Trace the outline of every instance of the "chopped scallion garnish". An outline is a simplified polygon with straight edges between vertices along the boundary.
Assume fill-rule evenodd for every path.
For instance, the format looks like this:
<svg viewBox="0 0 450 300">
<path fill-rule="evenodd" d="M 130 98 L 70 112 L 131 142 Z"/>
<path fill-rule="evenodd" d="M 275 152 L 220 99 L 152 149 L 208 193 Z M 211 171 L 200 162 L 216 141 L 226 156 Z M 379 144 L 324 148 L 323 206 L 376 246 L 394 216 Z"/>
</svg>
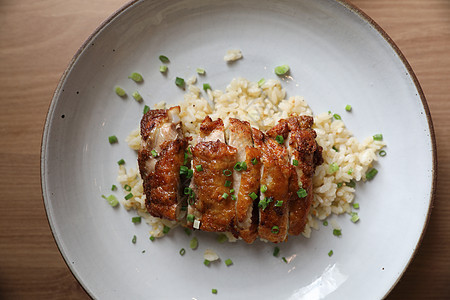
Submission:
<svg viewBox="0 0 450 300">
<path fill-rule="evenodd" d="M 263 78 L 261 78 L 258 82 L 258 86 L 260 87 L 265 83 L 265 79 Z"/>
<path fill-rule="evenodd" d="M 124 163 L 126 162 L 122 159 L 121 159 L 117 162 L 119 166 L 120 165 L 126 164 Z"/>
<path fill-rule="evenodd" d="M 298 166 L 299 163 L 298 160 L 294 159 L 292 162 L 292 163 L 294 166 Z"/>
<path fill-rule="evenodd" d="M 328 252 L 328 256 L 331 257 L 333 254 L 333 250 L 331 250 Z"/>
<path fill-rule="evenodd" d="M 339 120 L 341 120 L 341 116 L 338 114 L 333 114 L 334 119 Z"/>
<path fill-rule="evenodd" d="M 212 262 L 206 259 L 204 259 L 204 262 L 203 262 L 205 266 L 209 266 L 210 264 Z"/>
<path fill-rule="evenodd" d="M 237 162 L 234 167 L 234 168 L 236 171 L 240 171 L 247 170 L 247 165 L 245 161 L 241 161 L 243 162 Z"/>
<path fill-rule="evenodd" d="M 225 183 L 225 187 L 230 187 L 232 182 L 228 180 L 226 180 Z"/>
<path fill-rule="evenodd" d="M 231 188 L 233 189 L 230 189 L 230 192 L 231 194 L 235 192 L 235 189 Z"/>
<path fill-rule="evenodd" d="M 109 204 L 113 207 L 117 206 L 119 203 L 117 199 L 114 195 L 111 195 L 107 197 L 103 195 L 102 194 L 102 198 L 103 198 L 108 201 Z"/>
<path fill-rule="evenodd" d="M 111 190 L 113 191 L 117 190 L 117 186 L 116 185 L 112 185 Z"/>
<path fill-rule="evenodd" d="M 193 222 L 195 218 L 195 216 L 191 214 L 188 214 L 187 217 L 187 221 L 189 222 Z"/>
<path fill-rule="evenodd" d="M 337 152 L 339 152 L 339 150 L 335 147 L 337 146 L 332 146 L 332 149 Z"/>
<path fill-rule="evenodd" d="M 218 290 L 216 289 L 212 289 L 212 294 L 217 294 L 218 292 Z"/>
<path fill-rule="evenodd" d="M 206 83 L 204 83 L 203 86 L 203 90 L 206 91 L 209 89 L 210 91 L 211 89 L 211 88 L 210 84 Z"/>
<path fill-rule="evenodd" d="M 354 224 L 355 223 L 359 221 L 359 217 L 357 213 L 355 212 L 351 212 L 351 220 Z"/>
<path fill-rule="evenodd" d="M 348 186 L 354 188 L 356 187 L 356 183 L 353 179 L 349 181 L 350 182 L 345 183 L 347 187 Z"/>
<path fill-rule="evenodd" d="M 339 188 L 343 186 L 343 182 L 339 182 L 338 184 L 337 182 L 337 188 Z"/>
<path fill-rule="evenodd" d="M 338 171 L 339 169 L 339 165 L 337 165 L 337 164 L 333 162 L 333 164 L 332 162 L 329 166 L 328 173 L 331 174 L 332 174 Z"/>
<path fill-rule="evenodd" d="M 297 194 L 299 198 L 303 198 L 307 196 L 307 191 L 305 189 L 301 188 L 297 191 Z"/>
<path fill-rule="evenodd" d="M 118 143 L 118 139 L 114 134 L 113 136 L 109 136 L 108 139 L 110 144 L 117 143 Z"/>
<path fill-rule="evenodd" d="M 150 107 L 147 105 L 145 105 L 143 110 L 143 114 L 146 114 L 149 110 L 150 112 Z"/>
<path fill-rule="evenodd" d="M 166 234 L 170 231 L 171 228 L 165 225 L 164 224 L 163 233 Z"/>
<path fill-rule="evenodd" d="M 176 76 L 175 83 L 176 85 L 182 88 L 184 88 L 185 84 L 185 82 L 183 78 L 177 77 Z"/>
<path fill-rule="evenodd" d="M 278 76 L 285 75 L 288 71 L 289 73 L 290 67 L 287 65 L 282 65 L 280 66 L 276 66 L 274 70 L 276 75 L 280 75 Z"/>
<path fill-rule="evenodd" d="M 169 68 L 165 65 L 161 65 L 159 68 L 159 70 L 161 73 L 165 73 L 168 69 Z"/>
<path fill-rule="evenodd" d="M 193 237 L 190 241 L 190 248 L 194 250 L 198 247 L 198 239 L 195 237 Z"/>
<path fill-rule="evenodd" d="M 279 227 L 278 226 L 274 226 L 271 228 L 271 232 L 275 234 L 278 234 L 279 232 Z"/>
<path fill-rule="evenodd" d="M 284 201 L 280 200 L 277 200 L 274 206 L 277 207 L 281 207 L 282 206 Z"/>
<path fill-rule="evenodd" d="M 353 203 L 353 205 L 352 205 L 354 209 L 359 209 L 360 208 L 359 203 Z"/>
<path fill-rule="evenodd" d="M 182 257 L 186 252 L 187 251 L 183 248 L 181 248 L 179 252 L 179 253 Z"/>
<path fill-rule="evenodd" d="M 124 185 L 124 190 L 127 191 L 131 191 L 132 188 L 130 188 L 132 187 L 127 184 Z"/>
<path fill-rule="evenodd" d="M 286 263 L 288 263 L 287 259 L 284 257 L 282 257 L 282 260 Z"/>
<path fill-rule="evenodd" d="M 127 194 L 125 197 L 124 195 L 124 199 L 128 200 L 132 198 L 134 196 L 132 195 L 134 194 L 131 193 Z"/>
<path fill-rule="evenodd" d="M 224 243 L 228 239 L 226 235 L 222 233 L 223 234 L 219 234 L 217 238 L 217 241 L 220 243 Z"/>
<path fill-rule="evenodd" d="M 258 196 L 257 195 L 257 194 L 253 192 L 249 194 L 249 197 L 253 199 L 254 200 L 256 200 Z"/>
<path fill-rule="evenodd" d="M 188 187 L 185 187 L 184 190 L 184 194 L 187 195 L 191 195 L 193 191 L 192 188 Z"/>
<path fill-rule="evenodd" d="M 348 104 L 345 106 L 345 110 L 349 112 L 352 110 L 352 106 Z"/>
<path fill-rule="evenodd" d="M 280 250 L 280 248 L 279 247 L 275 247 L 273 251 L 273 255 L 274 257 L 278 257 Z"/>
<path fill-rule="evenodd" d="M 198 173 L 199 172 L 203 171 L 202 165 L 196 165 L 195 167 Z"/>
<path fill-rule="evenodd" d="M 333 235 L 337 236 L 341 236 L 341 234 L 342 236 L 341 229 L 333 229 Z"/>
<path fill-rule="evenodd" d="M 185 166 L 180 166 L 180 175 L 186 175 L 188 172 L 189 168 Z"/>
<path fill-rule="evenodd" d="M 143 79 L 142 75 L 136 72 L 134 72 L 129 76 L 127 77 L 129 78 L 136 82 L 142 82 L 143 80 Z"/>
<path fill-rule="evenodd" d="M 231 195 L 231 199 L 235 201 L 236 199 L 237 201 L 237 199 L 236 195 L 232 194 L 234 195 Z"/>
<path fill-rule="evenodd" d="M 275 139 L 279 144 L 283 144 L 284 143 L 284 139 L 282 135 L 277 135 Z"/>
<path fill-rule="evenodd" d="M 169 58 L 163 55 L 160 55 L 159 57 L 160 61 L 164 63 L 168 63 L 170 61 Z"/>
<path fill-rule="evenodd" d="M 192 169 L 188 169 L 186 177 L 189 179 L 190 178 L 192 178 L 193 174 L 193 170 Z"/>
<path fill-rule="evenodd" d="M 152 234 L 149 238 L 152 242 L 156 239 L 155 238 Z"/>
<path fill-rule="evenodd" d="M 261 185 L 260 190 L 262 193 L 268 192 L 267 191 L 267 185 Z"/>
<path fill-rule="evenodd" d="M 378 170 L 374 168 L 370 169 L 366 174 L 366 179 L 369 180 L 373 179 L 377 174 L 378 172 Z"/>
<path fill-rule="evenodd" d="M 140 223 L 141 221 L 141 217 L 139 216 L 135 217 L 132 217 L 132 223 Z"/>
<path fill-rule="evenodd" d="M 225 262 L 226 266 L 229 266 L 233 264 L 232 260 L 230 259 L 226 259 Z"/>
<path fill-rule="evenodd" d="M 197 68 L 196 71 L 199 75 L 204 75 L 205 73 L 205 69 L 201 68 Z"/>
<path fill-rule="evenodd" d="M 132 243 L 135 244 L 137 240 L 137 238 L 135 234 L 132 239 Z"/>
<path fill-rule="evenodd" d="M 379 156 L 383 157 L 387 155 L 385 154 L 387 154 L 385 150 L 380 150 L 379 152 Z"/>
<path fill-rule="evenodd" d="M 229 195 L 227 193 L 223 193 L 222 198 L 227 199 Z"/>
<path fill-rule="evenodd" d="M 381 134 L 376 134 L 374 135 L 373 136 L 373 140 L 379 141 L 383 140 L 383 135 Z"/>
<path fill-rule="evenodd" d="M 227 169 L 225 169 L 224 171 L 223 169 L 223 174 L 228 177 L 229 176 L 233 175 L 232 174 L 232 171 L 231 171 Z"/>
<path fill-rule="evenodd" d="M 323 221 L 323 225 L 326 226 L 328 226 L 328 221 L 324 220 L 326 221 Z"/>
<path fill-rule="evenodd" d="M 143 98 L 142 97 L 138 91 L 134 91 L 132 95 L 135 100 L 139 102 L 142 101 Z"/>
<path fill-rule="evenodd" d="M 126 93 L 125 90 L 118 86 L 115 87 L 115 92 L 118 96 L 123 97 L 127 94 Z"/>
<path fill-rule="evenodd" d="M 257 163 L 258 162 L 256 158 L 253 158 L 251 161 L 253 165 L 256 165 Z"/>
</svg>

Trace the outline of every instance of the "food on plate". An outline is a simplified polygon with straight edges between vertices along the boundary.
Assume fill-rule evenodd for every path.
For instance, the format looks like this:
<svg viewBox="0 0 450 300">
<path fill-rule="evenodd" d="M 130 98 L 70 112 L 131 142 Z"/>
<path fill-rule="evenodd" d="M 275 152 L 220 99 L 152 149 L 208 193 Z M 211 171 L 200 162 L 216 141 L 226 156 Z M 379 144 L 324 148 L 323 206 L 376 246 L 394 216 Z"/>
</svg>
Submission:
<svg viewBox="0 0 450 300">
<path fill-rule="evenodd" d="M 185 226 L 211 232 L 230 232 L 235 236 L 251 244 L 257 237 L 276 243 L 284 241 L 288 235 L 299 235 L 304 229 L 312 199 L 312 178 L 316 166 L 322 163 L 322 148 L 317 145 L 315 132 L 311 127 L 314 120 L 309 116 L 294 116 L 280 120 L 276 126 L 266 132 L 251 127 L 249 123 L 231 118 L 227 139 L 222 119 L 213 120 L 208 116 L 202 121 L 195 145 L 191 148 L 192 162 L 187 153 L 188 139 L 182 135 L 179 106 L 168 109 L 149 110 L 141 119 L 141 131 L 142 141 L 138 156 L 138 161 L 146 198 L 146 208 L 152 216 L 185 223 Z M 187 215 L 182 213 L 187 208 Z"/>
</svg>

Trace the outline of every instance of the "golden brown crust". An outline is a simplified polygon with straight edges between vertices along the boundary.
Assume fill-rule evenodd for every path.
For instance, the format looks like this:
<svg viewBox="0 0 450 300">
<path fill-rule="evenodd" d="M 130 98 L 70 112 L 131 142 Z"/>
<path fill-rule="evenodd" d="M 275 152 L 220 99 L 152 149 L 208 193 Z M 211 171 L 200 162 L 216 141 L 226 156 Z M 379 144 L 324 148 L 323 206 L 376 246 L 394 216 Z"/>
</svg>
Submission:
<svg viewBox="0 0 450 300">
<path fill-rule="evenodd" d="M 218 119 L 214 121 L 208 116 L 206 116 L 204 120 L 202 122 L 200 126 L 200 136 L 203 137 L 210 135 L 214 130 L 219 130 L 223 131 L 224 127 L 223 121 L 220 119 Z"/>
<path fill-rule="evenodd" d="M 196 201 L 192 206 L 195 215 L 202 216 L 199 218 L 200 224 L 200 230 L 207 231 L 222 232 L 231 230 L 233 226 L 233 221 L 235 217 L 235 202 L 231 199 L 230 192 L 230 188 L 224 185 L 227 180 L 232 181 L 232 176 L 226 176 L 223 170 L 233 170 L 233 167 L 236 162 L 236 149 L 225 144 L 219 141 L 198 142 L 192 149 L 194 174 L 193 181 L 194 192 L 196 196 Z M 201 166 L 202 171 L 197 170 L 196 166 Z M 229 194 L 226 199 L 223 197 L 224 193 Z"/>
</svg>

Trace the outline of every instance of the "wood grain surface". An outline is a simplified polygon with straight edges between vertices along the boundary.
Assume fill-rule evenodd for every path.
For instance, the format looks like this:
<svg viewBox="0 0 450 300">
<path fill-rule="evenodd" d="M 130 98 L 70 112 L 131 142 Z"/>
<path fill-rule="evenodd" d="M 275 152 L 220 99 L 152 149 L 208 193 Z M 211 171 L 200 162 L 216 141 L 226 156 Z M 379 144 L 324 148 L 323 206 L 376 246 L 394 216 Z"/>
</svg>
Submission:
<svg viewBox="0 0 450 300">
<path fill-rule="evenodd" d="M 16 0 L 0 0 L 0 126 L 1 138 L 0 191 L 0 299 L 90 299 L 67 267 L 56 245 L 47 221 L 40 188 L 40 146 L 46 114 L 55 89 L 61 76 L 75 52 L 84 41 L 105 19 L 127 2 L 123 0 Z M 418 78 L 428 102 L 434 125 L 438 157 L 438 179 L 433 211 L 421 246 L 401 280 L 389 295 L 387 299 L 450 299 L 450 98 L 450 0 L 353 0 L 354 4 L 359 7 L 379 24 L 395 42 L 407 58 Z"/>
</svg>

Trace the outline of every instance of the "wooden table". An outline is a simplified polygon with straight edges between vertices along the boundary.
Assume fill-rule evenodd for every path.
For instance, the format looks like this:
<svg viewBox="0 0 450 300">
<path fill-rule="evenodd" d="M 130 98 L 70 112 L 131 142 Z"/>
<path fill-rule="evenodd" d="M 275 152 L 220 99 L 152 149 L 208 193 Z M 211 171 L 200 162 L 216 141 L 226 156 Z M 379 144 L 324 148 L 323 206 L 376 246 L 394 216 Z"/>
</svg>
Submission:
<svg viewBox="0 0 450 300">
<path fill-rule="evenodd" d="M 1 0 L 0 5 L 0 128 L 2 139 L 0 173 L 0 185 L 2 192 L 0 204 L 0 299 L 38 298 L 85 299 L 90 298 L 70 272 L 56 246 L 47 221 L 40 188 L 40 145 L 46 113 L 59 79 L 77 49 L 102 21 L 124 4 L 126 0 L 41 0 Z M 428 101 L 435 129 L 439 165 L 437 188 L 433 212 L 421 247 L 401 280 L 391 293 L 388 299 L 450 299 L 450 73 L 450 0 L 353 0 L 354 4 L 371 16 L 392 38 L 407 58 L 418 78 Z"/>
</svg>

